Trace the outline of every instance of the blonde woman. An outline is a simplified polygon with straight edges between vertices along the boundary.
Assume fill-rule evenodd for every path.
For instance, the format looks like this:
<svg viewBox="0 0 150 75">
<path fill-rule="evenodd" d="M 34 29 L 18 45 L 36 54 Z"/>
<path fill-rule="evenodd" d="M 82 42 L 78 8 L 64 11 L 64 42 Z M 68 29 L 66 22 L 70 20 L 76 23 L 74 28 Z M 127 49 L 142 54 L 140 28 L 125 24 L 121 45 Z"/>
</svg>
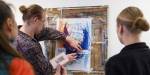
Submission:
<svg viewBox="0 0 150 75">
<path fill-rule="evenodd" d="M 149 29 L 149 24 L 144 17 L 143 13 L 142 12 L 139 8 L 135 7 L 127 7 L 118 15 L 117 20 L 117 34 L 120 41 L 125 46 L 121 51 L 120 53 L 110 58 L 106 64 L 106 69 L 105 67 L 106 75 L 150 75 L 150 50 L 148 46 L 147 46 L 145 42 L 141 42 L 140 40 L 140 36 L 143 31 L 148 31 Z"/>
</svg>

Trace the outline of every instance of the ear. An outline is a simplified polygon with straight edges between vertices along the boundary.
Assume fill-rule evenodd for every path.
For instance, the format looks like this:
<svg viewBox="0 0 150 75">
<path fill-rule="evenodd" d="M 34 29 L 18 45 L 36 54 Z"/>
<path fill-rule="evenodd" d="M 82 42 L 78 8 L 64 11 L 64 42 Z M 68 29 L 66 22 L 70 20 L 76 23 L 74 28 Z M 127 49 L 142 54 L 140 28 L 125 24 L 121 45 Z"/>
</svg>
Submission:
<svg viewBox="0 0 150 75">
<path fill-rule="evenodd" d="M 5 27 L 6 31 L 11 32 L 12 32 L 13 26 L 13 20 L 11 18 L 7 18 L 6 22 L 5 23 Z"/>
<path fill-rule="evenodd" d="M 124 26 L 122 25 L 120 25 L 120 33 L 123 34 L 124 32 Z"/>
<path fill-rule="evenodd" d="M 123 34 L 124 30 L 124 29 L 123 25 L 118 25 L 118 29 L 117 29 L 120 34 Z"/>
<path fill-rule="evenodd" d="M 35 23 L 38 22 L 39 19 L 37 17 L 33 17 L 33 20 Z"/>
</svg>

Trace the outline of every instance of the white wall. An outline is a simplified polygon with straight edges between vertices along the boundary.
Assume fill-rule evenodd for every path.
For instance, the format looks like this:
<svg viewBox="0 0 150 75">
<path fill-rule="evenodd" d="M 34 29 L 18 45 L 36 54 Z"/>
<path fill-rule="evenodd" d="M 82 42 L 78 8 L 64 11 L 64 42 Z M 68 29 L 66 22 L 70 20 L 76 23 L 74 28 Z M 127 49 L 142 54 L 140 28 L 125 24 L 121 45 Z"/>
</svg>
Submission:
<svg viewBox="0 0 150 75">
<path fill-rule="evenodd" d="M 8 2 L 13 4 L 16 8 L 15 14 L 17 23 L 20 24 L 22 24 L 21 16 L 22 16 L 18 9 L 20 5 L 27 5 L 34 4 L 38 4 L 44 7 L 44 8 L 51 7 L 67 7 L 84 6 L 90 6 L 103 5 L 107 5 L 109 6 L 108 17 L 108 36 L 109 40 L 108 51 L 108 57 L 110 57 L 115 54 L 116 54 L 120 51 L 123 46 L 124 45 L 121 45 L 117 38 L 116 31 L 116 22 L 115 24 L 116 17 L 120 11 L 124 9 L 125 7 L 130 6 L 136 6 L 140 8 L 143 12 L 145 15 L 146 19 L 150 22 L 150 13 L 149 15 L 150 11 L 149 9 L 150 5 L 150 0 L 5 0 Z M 149 36 L 150 31 L 145 33 L 142 36 L 142 41 L 143 41 L 147 42 L 150 47 L 150 34 Z"/>
</svg>

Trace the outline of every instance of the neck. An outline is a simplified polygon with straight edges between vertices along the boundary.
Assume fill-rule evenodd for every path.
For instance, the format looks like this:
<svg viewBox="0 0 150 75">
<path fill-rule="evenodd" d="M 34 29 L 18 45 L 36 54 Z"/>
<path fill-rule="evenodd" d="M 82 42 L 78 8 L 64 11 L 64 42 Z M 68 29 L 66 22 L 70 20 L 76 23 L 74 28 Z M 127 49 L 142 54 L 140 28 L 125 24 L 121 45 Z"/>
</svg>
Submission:
<svg viewBox="0 0 150 75">
<path fill-rule="evenodd" d="M 20 28 L 20 32 L 21 31 L 25 33 L 31 37 L 34 38 L 35 32 L 34 34 L 34 29 L 30 26 L 33 26 L 26 23 Z"/>
<path fill-rule="evenodd" d="M 139 35 L 130 35 L 124 38 L 124 45 L 128 45 L 140 42 Z"/>
</svg>

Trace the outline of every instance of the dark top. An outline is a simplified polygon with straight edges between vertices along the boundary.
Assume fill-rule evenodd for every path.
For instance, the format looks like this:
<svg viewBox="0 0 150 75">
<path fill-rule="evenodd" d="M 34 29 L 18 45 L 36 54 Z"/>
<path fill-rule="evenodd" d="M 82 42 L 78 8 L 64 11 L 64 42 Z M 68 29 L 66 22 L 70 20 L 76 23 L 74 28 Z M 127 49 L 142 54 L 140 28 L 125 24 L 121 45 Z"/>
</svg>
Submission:
<svg viewBox="0 0 150 75">
<path fill-rule="evenodd" d="M 123 48 L 121 52 L 118 54 L 110 58 L 106 64 L 105 69 L 106 75 L 150 75 L 150 50 L 148 46 L 144 43 L 140 42 L 142 43 L 137 43 L 129 45 Z"/>
<path fill-rule="evenodd" d="M 8 71 L 9 66 L 7 65 L 10 65 L 12 60 L 14 56 L 13 55 L 9 53 L 4 51 L 2 47 L 0 45 L 0 75 L 9 75 L 9 69 Z"/>
<path fill-rule="evenodd" d="M 51 64 L 50 63 L 43 54 L 41 46 L 39 42 L 39 41 L 48 40 L 65 40 L 66 38 L 66 36 L 62 33 L 60 33 L 60 32 L 50 28 L 45 28 L 40 32 L 42 33 L 40 33 L 33 38 L 24 33 L 20 31 L 19 32 L 19 33 L 16 39 L 16 43 L 15 44 L 17 49 L 25 58 L 26 59 L 32 64 L 34 69 L 35 69 L 36 75 L 52 75 L 52 71 L 53 69 Z"/>
</svg>

